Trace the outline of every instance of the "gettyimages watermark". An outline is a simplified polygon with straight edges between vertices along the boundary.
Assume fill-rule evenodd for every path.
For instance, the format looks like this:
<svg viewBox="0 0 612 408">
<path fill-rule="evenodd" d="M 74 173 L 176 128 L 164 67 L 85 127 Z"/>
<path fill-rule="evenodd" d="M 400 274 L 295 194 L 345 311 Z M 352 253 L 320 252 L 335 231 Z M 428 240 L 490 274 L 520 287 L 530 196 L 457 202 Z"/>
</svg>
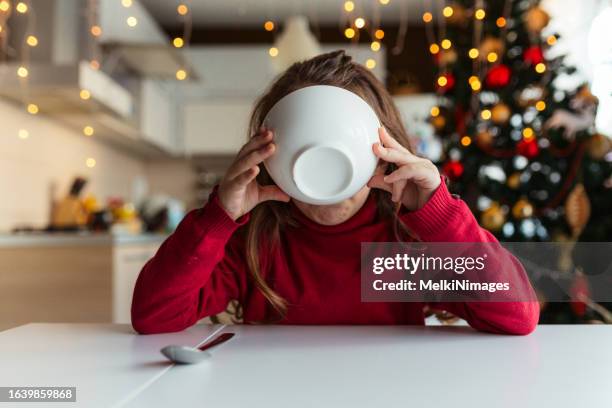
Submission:
<svg viewBox="0 0 612 408">
<path fill-rule="evenodd" d="M 518 242 L 514 243 L 408 243 L 394 242 L 390 243 L 361 243 L 361 299 L 365 302 L 464 302 L 469 301 L 514 302 L 536 301 L 540 299 L 553 302 L 570 302 L 585 299 L 595 302 L 612 302 L 612 242 L 549 243 Z"/>
</svg>

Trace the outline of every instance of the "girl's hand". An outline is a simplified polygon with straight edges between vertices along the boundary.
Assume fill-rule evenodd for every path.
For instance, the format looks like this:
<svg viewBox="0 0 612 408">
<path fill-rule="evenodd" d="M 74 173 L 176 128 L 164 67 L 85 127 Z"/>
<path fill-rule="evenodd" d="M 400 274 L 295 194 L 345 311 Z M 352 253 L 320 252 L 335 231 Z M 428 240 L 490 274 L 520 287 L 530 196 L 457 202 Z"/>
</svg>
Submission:
<svg viewBox="0 0 612 408">
<path fill-rule="evenodd" d="M 392 201 L 402 203 L 408 210 L 417 210 L 423 207 L 435 192 L 441 182 L 437 167 L 429 160 L 415 156 L 398 142 L 390 136 L 384 128 L 379 128 L 379 134 L 381 142 L 373 144 L 373 151 L 377 157 L 387 162 L 396 164 L 398 169 L 388 175 L 380 174 L 375 174 L 368 183 L 369 187 L 381 189 L 392 194 Z"/>
<path fill-rule="evenodd" d="M 260 170 L 258 165 L 273 154 L 275 150 L 272 131 L 263 129 L 250 139 L 241 149 L 219 184 L 218 194 L 221 205 L 230 217 L 235 220 L 248 212 L 260 203 L 268 200 L 289 201 L 289 196 L 275 185 L 265 186 L 260 186 L 255 179 Z"/>
</svg>

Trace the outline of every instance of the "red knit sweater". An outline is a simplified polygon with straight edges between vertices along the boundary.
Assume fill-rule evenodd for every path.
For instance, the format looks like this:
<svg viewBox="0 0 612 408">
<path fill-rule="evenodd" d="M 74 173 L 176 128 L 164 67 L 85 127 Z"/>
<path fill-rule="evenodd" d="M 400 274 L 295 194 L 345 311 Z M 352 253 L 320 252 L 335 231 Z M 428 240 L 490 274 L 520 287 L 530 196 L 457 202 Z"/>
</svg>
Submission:
<svg viewBox="0 0 612 408">
<path fill-rule="evenodd" d="M 237 300 L 243 305 L 245 322 L 265 321 L 277 317 L 272 308 L 250 280 L 245 255 L 244 235 L 238 230 L 248 223 L 248 214 L 235 222 L 224 212 L 215 193 L 203 208 L 189 213 L 152 259 L 145 265 L 136 283 L 132 307 L 132 325 L 140 334 L 179 331 L 195 324 L 199 319 L 222 312 L 230 300 Z M 260 261 L 264 278 L 276 292 L 287 300 L 289 307 L 282 324 L 368 324 L 372 325 L 399 324 L 424 325 L 423 303 L 361 303 L 360 298 L 360 242 L 394 241 L 393 232 L 389 222 L 378 218 L 373 193 L 364 206 L 349 221 L 333 226 L 322 226 L 309 219 L 292 205 L 299 227 L 287 227 L 281 234 L 282 244 L 276 252 L 262 251 Z M 464 202 L 450 195 L 443 182 L 423 209 L 401 214 L 401 220 L 425 242 L 492 242 L 496 238 L 480 227 Z M 431 305 L 461 316 L 475 329 L 499 333 L 526 334 L 534 330 L 540 311 L 536 302 L 473 302 L 435 304 Z M 525 272 L 517 261 L 504 266 L 501 275 L 525 281 Z"/>
</svg>

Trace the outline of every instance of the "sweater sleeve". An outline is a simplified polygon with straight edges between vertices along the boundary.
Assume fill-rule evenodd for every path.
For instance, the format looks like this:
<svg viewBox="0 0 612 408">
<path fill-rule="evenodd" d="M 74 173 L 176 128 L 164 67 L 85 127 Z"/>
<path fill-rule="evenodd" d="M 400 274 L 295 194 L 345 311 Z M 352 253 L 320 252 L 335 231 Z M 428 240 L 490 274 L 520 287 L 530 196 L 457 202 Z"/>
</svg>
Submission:
<svg viewBox="0 0 612 408">
<path fill-rule="evenodd" d="M 154 257 L 145 264 L 136 282 L 132 303 L 132 325 L 137 332 L 144 334 L 179 331 L 193 325 L 201 318 L 223 312 L 231 299 L 241 299 L 244 285 L 240 278 L 244 276 L 245 263 L 238 250 L 234 248 L 232 236 L 237 229 L 248 221 L 248 215 L 242 217 L 236 222 L 229 217 L 221 205 L 215 190 L 204 208 L 190 212 L 181 222 L 176 230 L 161 246 Z"/>
<path fill-rule="evenodd" d="M 480 226 L 463 200 L 451 196 L 443 179 L 441 184 L 425 206 L 417 211 L 407 212 L 400 216 L 403 222 L 424 242 L 465 242 L 470 243 L 485 242 L 492 243 L 488 248 L 496 253 L 489 256 L 489 260 L 499 260 L 498 264 L 488 267 L 514 286 L 528 292 L 523 298 L 530 301 L 514 301 L 500 302 L 486 301 L 429 303 L 432 308 L 445 310 L 465 319 L 474 329 L 496 333 L 525 335 L 535 330 L 539 317 L 539 306 L 525 270 L 519 261 L 501 246 L 492 234 Z"/>
</svg>

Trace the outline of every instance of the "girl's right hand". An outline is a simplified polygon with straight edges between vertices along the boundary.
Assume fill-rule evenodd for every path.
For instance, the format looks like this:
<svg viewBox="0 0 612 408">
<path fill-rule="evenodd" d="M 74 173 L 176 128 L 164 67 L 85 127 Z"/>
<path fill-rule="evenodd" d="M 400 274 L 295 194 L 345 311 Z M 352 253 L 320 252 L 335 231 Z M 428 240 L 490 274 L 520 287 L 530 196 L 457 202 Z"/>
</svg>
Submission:
<svg viewBox="0 0 612 408">
<path fill-rule="evenodd" d="M 251 210 L 261 202 L 272 200 L 287 202 L 291 198 L 276 185 L 260 186 L 255 179 L 260 170 L 258 165 L 275 153 L 276 146 L 273 142 L 273 133 L 269 130 L 262 129 L 259 133 L 250 139 L 241 149 L 219 184 L 218 195 L 221 204 L 226 212 L 234 221 Z"/>
</svg>

